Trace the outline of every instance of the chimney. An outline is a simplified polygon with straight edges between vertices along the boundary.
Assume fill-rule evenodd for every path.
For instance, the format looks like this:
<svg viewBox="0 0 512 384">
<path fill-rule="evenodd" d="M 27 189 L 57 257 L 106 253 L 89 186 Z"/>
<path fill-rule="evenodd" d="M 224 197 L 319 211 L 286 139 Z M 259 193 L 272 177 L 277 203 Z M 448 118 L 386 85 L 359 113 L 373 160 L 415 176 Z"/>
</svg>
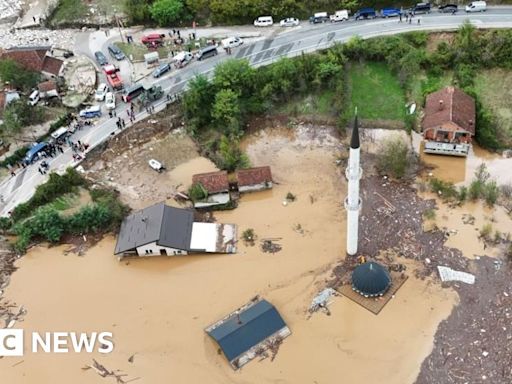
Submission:
<svg viewBox="0 0 512 384">
<path fill-rule="evenodd" d="M 444 102 L 443 100 L 439 100 L 439 110 L 443 110 L 444 108 Z"/>
</svg>

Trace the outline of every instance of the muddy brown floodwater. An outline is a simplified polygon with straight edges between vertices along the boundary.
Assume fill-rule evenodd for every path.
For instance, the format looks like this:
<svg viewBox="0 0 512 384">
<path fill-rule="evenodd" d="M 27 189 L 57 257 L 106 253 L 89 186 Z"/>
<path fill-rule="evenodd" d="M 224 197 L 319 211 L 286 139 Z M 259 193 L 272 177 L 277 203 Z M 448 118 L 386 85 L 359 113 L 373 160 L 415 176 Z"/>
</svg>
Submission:
<svg viewBox="0 0 512 384">
<path fill-rule="evenodd" d="M 309 319 L 306 312 L 312 298 L 325 284 L 333 268 L 345 255 L 345 212 L 341 204 L 347 190 L 342 170 L 334 161 L 343 147 L 333 132 L 325 128 L 301 127 L 295 131 L 262 131 L 248 138 L 244 145 L 254 165 L 270 165 L 276 182 L 274 190 L 243 196 L 237 209 L 215 214 L 218 221 L 239 224 L 239 232 L 252 227 L 259 238 L 253 247 L 239 243 L 239 253 L 232 255 L 192 255 L 187 257 L 130 259 L 120 262 L 113 256 L 115 238 L 105 238 L 81 257 L 73 255 L 63 256 L 66 246 L 53 248 L 37 247 L 20 260 L 5 296 L 28 309 L 23 322 L 15 325 L 29 331 L 112 331 L 116 348 L 112 354 L 36 354 L 28 352 L 23 358 L 0 358 L 0 382 L 13 384 L 98 383 L 114 382 L 113 378 L 102 378 L 92 370 L 81 370 L 95 358 L 108 369 L 123 371 L 126 381 L 137 378 L 137 383 L 291 383 L 364 383 L 401 384 L 414 382 L 422 362 L 432 349 L 434 334 L 439 323 L 449 315 L 458 297 L 451 289 L 443 289 L 428 279 L 417 280 L 411 270 L 409 279 L 377 317 L 344 297 L 335 298 L 331 308 L 331 317 L 319 312 Z M 282 343 L 275 360 L 253 361 L 235 373 L 204 332 L 206 326 L 225 315 L 257 294 L 262 295 L 276 306 L 292 331 L 292 335 Z M 278 238 L 283 250 L 274 254 L 263 253 L 259 247 L 259 239 Z M 285 206 L 281 203 L 288 191 L 296 194 L 297 200 Z M 188 171 L 200 171 L 189 164 L 183 166 Z M 297 224 L 302 225 L 302 234 L 295 230 Z M 133 363 L 127 360 L 134 354 Z"/>
</svg>

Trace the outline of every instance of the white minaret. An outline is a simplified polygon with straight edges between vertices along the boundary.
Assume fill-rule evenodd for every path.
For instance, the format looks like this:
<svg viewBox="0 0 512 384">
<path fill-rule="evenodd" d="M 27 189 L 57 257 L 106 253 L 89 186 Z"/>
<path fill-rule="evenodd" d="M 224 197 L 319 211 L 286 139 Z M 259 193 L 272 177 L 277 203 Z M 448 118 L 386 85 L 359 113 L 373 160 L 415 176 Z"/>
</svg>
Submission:
<svg viewBox="0 0 512 384">
<path fill-rule="evenodd" d="M 356 107 L 354 125 L 350 145 L 349 162 L 346 171 L 346 175 L 348 182 L 348 195 L 345 201 L 345 207 L 347 211 L 347 253 L 352 256 L 357 253 L 358 245 L 358 227 L 359 211 L 361 204 L 361 200 L 359 194 L 359 183 L 362 173 L 360 166 L 360 145 L 358 127 L 358 122 L 357 109 Z"/>
</svg>

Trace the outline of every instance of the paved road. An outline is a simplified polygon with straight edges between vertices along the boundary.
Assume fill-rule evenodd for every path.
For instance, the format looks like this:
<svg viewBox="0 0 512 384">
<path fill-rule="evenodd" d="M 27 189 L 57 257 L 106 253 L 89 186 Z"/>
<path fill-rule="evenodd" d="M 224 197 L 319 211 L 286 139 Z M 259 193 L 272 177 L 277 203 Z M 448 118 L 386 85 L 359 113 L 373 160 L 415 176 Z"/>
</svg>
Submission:
<svg viewBox="0 0 512 384">
<path fill-rule="evenodd" d="M 248 60 L 252 66 L 266 65 L 286 56 L 290 57 L 328 47 L 336 42 L 345 42 L 352 37 L 357 35 L 364 38 L 401 33 L 414 30 L 452 30 L 458 28 L 464 20 L 469 19 L 477 28 L 512 28 L 512 7 L 492 7 L 486 13 L 472 14 L 460 13 L 456 15 L 432 13 L 421 17 L 421 25 L 401 23 L 395 18 L 363 21 L 351 21 L 335 24 L 311 25 L 304 23 L 274 36 L 233 50 L 233 54 L 229 56 L 222 52 L 219 55 L 201 62 L 193 62 L 183 69 L 176 71 L 154 82 L 173 95 L 184 90 L 188 81 L 198 74 L 212 75 L 215 65 L 229 58 L 243 58 Z M 29 199 L 33 194 L 37 186 L 45 181 L 48 176 L 39 175 L 37 164 L 26 168 L 15 176 L 0 183 L 0 193 L 3 197 L 4 201 L 0 206 L 2 216 L 6 216 L 16 205 Z M 76 132 L 71 139 L 89 143 L 91 148 L 109 138 L 116 131 L 115 119 L 103 118 L 92 127 Z M 108 41 L 106 37 L 102 38 L 96 33 L 78 36 L 76 45 L 81 52 L 91 57 L 99 45 L 104 52 Z M 73 163 L 71 150 L 67 148 L 65 153 L 50 160 L 50 166 L 53 171 L 62 172 Z M 127 120 L 126 105 L 122 104 L 117 107 L 117 114 Z M 164 108 L 166 100 L 164 98 L 155 104 L 157 111 Z M 137 114 L 137 121 L 147 117 L 147 112 Z M 141 80 L 146 85 L 150 85 L 152 78 Z"/>
</svg>

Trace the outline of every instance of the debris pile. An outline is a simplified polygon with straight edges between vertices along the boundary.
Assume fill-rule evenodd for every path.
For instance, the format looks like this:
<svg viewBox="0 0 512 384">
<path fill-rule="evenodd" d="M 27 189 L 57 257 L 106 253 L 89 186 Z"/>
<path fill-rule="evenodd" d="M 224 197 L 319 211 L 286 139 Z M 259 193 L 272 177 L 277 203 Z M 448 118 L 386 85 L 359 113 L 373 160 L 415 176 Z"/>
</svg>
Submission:
<svg viewBox="0 0 512 384">
<path fill-rule="evenodd" d="M 0 21 L 8 19 L 15 17 L 19 15 L 21 11 L 21 1 L 17 0 L 3 0 L 1 1 L 0 2 Z"/>
<path fill-rule="evenodd" d="M 261 242 L 261 247 L 262 251 L 268 253 L 273 253 L 271 254 L 278 252 L 282 250 L 282 246 L 279 244 L 275 242 L 281 239 L 262 239 Z"/>
<path fill-rule="evenodd" d="M 326 288 L 320 292 L 314 297 L 310 306 L 308 310 L 310 314 L 316 312 L 319 310 L 325 310 L 326 314 L 330 316 L 330 312 L 328 306 L 331 302 L 330 300 L 332 296 L 338 296 L 339 294 L 332 288 Z"/>
<path fill-rule="evenodd" d="M 124 378 L 129 375 L 127 375 L 118 370 L 109 370 L 104 366 L 94 359 L 92 365 L 87 365 L 81 369 L 86 370 L 93 369 L 97 374 L 104 378 L 108 377 L 112 377 L 116 379 L 116 383 L 121 384 L 125 384 L 129 382 L 137 380 L 138 378 L 131 379 L 127 380 Z"/>
<path fill-rule="evenodd" d="M 0 48 L 7 49 L 15 47 L 38 46 L 48 46 L 57 47 L 73 51 L 74 41 L 75 41 L 74 36 L 77 32 L 76 30 L 66 29 L 53 30 L 47 29 L 39 29 L 35 30 L 29 29 L 14 29 L 0 28 Z M 3 14 L 0 8 L 0 14 Z"/>
</svg>

